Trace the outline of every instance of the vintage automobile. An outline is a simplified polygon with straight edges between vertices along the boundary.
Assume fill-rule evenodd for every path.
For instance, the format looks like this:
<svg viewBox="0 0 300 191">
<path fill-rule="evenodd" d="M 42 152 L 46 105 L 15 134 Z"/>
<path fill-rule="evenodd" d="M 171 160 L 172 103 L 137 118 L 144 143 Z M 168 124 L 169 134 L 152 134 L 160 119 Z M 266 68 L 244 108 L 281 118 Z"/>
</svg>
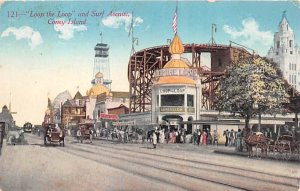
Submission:
<svg viewBox="0 0 300 191">
<path fill-rule="evenodd" d="M 44 144 L 45 146 L 50 145 L 57 145 L 65 147 L 64 146 L 64 140 L 65 134 L 63 130 L 57 125 L 59 124 L 53 125 L 55 124 L 44 124 L 45 131 L 44 136 Z"/>
<path fill-rule="evenodd" d="M 83 140 L 89 140 L 91 144 L 92 143 L 94 134 L 93 131 L 94 123 L 85 122 L 83 123 L 79 123 L 79 128 L 76 135 L 77 136 L 77 140 L 81 142 L 82 144 L 83 142 Z"/>
</svg>

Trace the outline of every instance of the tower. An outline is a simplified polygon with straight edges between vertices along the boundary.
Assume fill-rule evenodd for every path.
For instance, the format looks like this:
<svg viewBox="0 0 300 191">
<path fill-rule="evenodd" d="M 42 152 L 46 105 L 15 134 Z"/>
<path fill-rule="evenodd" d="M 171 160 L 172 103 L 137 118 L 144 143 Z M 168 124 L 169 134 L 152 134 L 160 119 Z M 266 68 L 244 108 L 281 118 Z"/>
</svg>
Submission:
<svg viewBox="0 0 300 191">
<path fill-rule="evenodd" d="M 110 79 L 110 75 L 109 56 L 109 48 L 108 44 L 102 43 L 102 41 L 101 39 L 101 43 L 97 43 L 94 49 L 95 51 L 94 66 L 93 73 L 93 77 L 99 72 L 103 74 L 103 84 L 110 90 L 111 90 L 111 86 L 112 80 Z M 95 79 L 93 79 L 91 83 L 94 85 L 96 84 Z"/>
<path fill-rule="evenodd" d="M 278 27 L 278 31 L 274 35 L 274 40 L 273 45 L 268 52 L 268 53 L 267 57 L 273 59 L 273 61 L 277 63 L 282 72 L 284 77 L 289 83 L 290 84 L 299 91 L 300 89 L 300 52 L 295 42 L 295 36 L 294 32 L 289 24 L 287 19 L 286 16 L 286 11 L 284 11 L 280 22 Z"/>
</svg>

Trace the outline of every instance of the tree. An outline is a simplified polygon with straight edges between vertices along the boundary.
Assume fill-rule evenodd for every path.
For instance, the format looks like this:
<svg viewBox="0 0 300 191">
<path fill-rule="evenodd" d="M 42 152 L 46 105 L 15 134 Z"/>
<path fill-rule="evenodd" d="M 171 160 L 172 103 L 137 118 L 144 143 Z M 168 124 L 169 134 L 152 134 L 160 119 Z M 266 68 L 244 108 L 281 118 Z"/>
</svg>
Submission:
<svg viewBox="0 0 300 191">
<path fill-rule="evenodd" d="M 283 104 L 289 103 L 289 97 L 286 89 L 285 82 L 282 78 L 278 69 L 268 61 L 261 58 L 261 57 L 256 56 L 238 60 L 239 61 L 228 68 L 226 74 L 221 79 L 216 93 L 215 100 L 216 108 L 220 111 L 226 111 L 239 114 L 245 118 L 245 126 L 247 130 L 249 127 L 249 122 L 251 118 L 257 115 L 261 116 L 261 114 L 273 114 L 281 112 Z"/>
</svg>

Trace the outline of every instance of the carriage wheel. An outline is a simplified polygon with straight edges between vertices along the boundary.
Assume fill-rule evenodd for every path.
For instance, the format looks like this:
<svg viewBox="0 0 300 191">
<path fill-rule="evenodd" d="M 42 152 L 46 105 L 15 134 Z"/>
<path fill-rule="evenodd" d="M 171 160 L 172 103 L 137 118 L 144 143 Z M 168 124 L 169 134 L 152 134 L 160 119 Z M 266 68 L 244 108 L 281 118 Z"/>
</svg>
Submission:
<svg viewBox="0 0 300 191">
<path fill-rule="evenodd" d="M 285 160 L 289 160 L 291 156 L 291 148 L 289 143 L 281 142 L 279 142 L 278 145 L 278 149 L 279 159 Z"/>
<path fill-rule="evenodd" d="M 284 146 L 285 144 L 284 148 L 284 152 L 285 152 L 284 158 L 285 160 L 289 160 L 290 159 L 292 155 L 292 151 L 291 148 L 290 143 L 285 143 Z"/>
<path fill-rule="evenodd" d="M 267 145 L 264 143 L 258 143 L 256 146 L 256 157 L 259 158 L 263 158 L 264 153 L 266 153 L 266 158 L 267 156 Z M 259 152 L 257 151 L 260 151 L 260 157 L 258 154 Z"/>
</svg>

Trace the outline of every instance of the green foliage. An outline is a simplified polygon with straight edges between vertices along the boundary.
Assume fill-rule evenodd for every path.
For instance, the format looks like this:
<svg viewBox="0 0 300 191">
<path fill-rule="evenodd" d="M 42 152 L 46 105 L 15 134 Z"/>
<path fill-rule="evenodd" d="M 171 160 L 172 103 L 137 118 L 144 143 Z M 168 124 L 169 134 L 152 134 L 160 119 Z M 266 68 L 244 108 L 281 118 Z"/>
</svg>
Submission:
<svg viewBox="0 0 300 191">
<path fill-rule="evenodd" d="M 272 64 L 259 57 L 252 57 L 240 60 L 239 62 L 228 68 L 226 75 L 220 79 L 220 83 L 215 98 L 215 104 L 218 110 L 223 111 L 227 111 L 233 113 L 238 113 L 242 116 L 250 118 L 254 116 L 260 112 L 263 113 L 273 114 L 282 112 L 282 104 L 289 102 L 288 96 L 284 81 L 282 77 L 278 76 L 279 72 Z"/>
</svg>

